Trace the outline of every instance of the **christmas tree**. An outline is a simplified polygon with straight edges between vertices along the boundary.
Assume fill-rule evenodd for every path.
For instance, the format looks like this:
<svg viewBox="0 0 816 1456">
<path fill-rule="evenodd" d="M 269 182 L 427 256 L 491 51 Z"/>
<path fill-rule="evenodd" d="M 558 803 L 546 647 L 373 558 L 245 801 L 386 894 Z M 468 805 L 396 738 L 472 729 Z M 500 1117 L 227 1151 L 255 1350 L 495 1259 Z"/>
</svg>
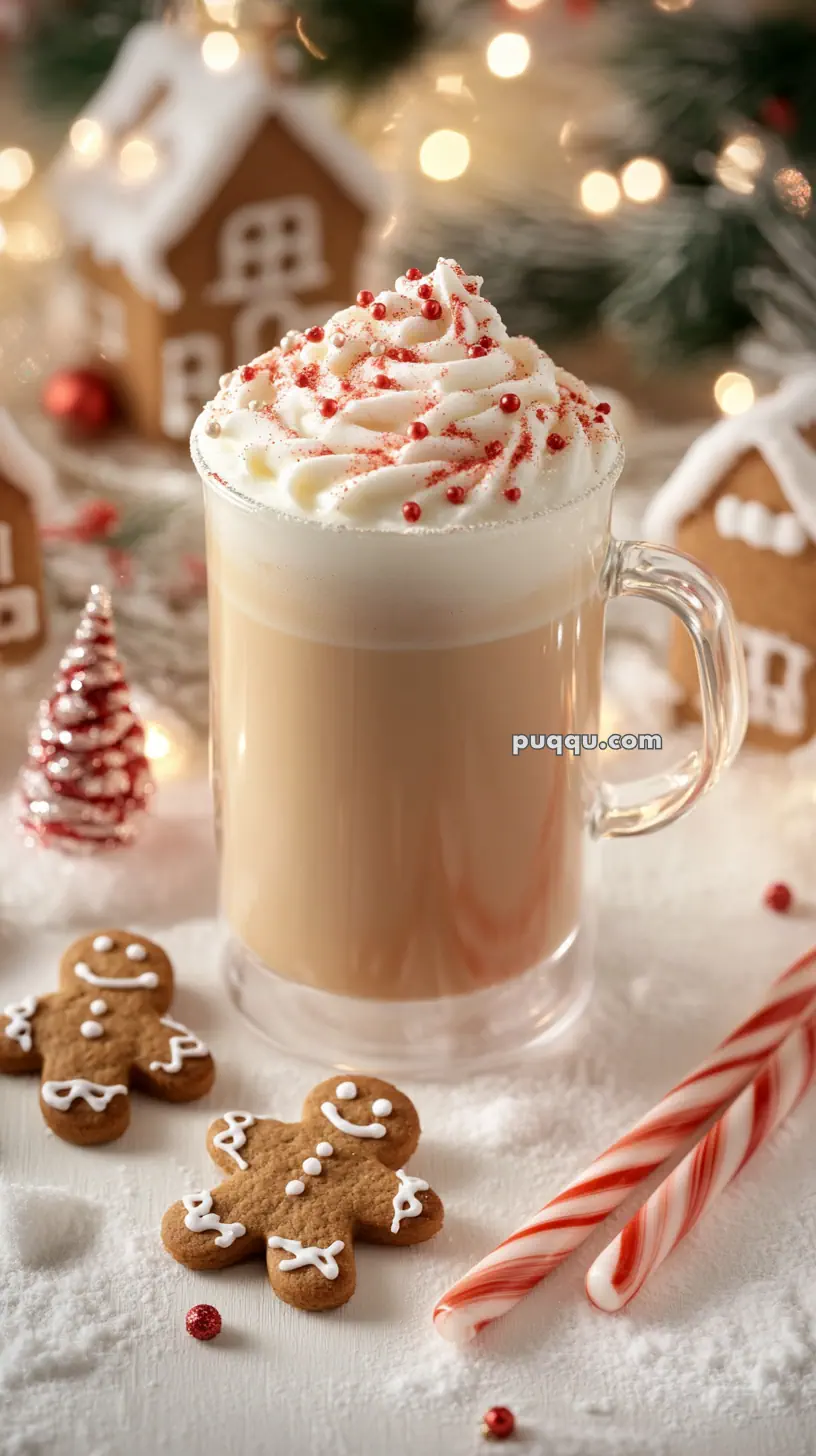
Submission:
<svg viewBox="0 0 816 1456">
<path fill-rule="evenodd" d="M 144 731 L 131 707 L 130 693 L 117 652 L 110 596 L 103 587 L 93 587 L 71 645 L 66 649 L 50 697 L 43 702 L 30 740 L 28 760 L 21 774 L 22 826 L 38 842 L 70 852 L 89 852 L 115 848 L 132 842 L 154 786 L 145 754 Z"/>
</svg>

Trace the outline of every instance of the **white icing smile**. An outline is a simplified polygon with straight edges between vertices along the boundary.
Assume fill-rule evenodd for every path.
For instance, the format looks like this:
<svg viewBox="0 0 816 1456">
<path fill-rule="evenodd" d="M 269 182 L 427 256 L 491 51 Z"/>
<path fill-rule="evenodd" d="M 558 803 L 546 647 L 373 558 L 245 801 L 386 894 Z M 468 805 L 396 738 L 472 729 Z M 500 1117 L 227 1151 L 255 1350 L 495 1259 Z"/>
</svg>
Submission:
<svg viewBox="0 0 816 1456">
<path fill-rule="evenodd" d="M 339 1112 L 333 1103 L 327 1101 L 321 1104 L 321 1111 L 337 1130 L 359 1138 L 380 1138 L 386 1135 L 387 1129 L 380 1123 L 371 1123 L 363 1125 L 357 1125 L 346 1120 Z"/>
<path fill-rule="evenodd" d="M 154 989 L 158 986 L 159 980 L 158 973 L 151 971 L 146 971 L 135 977 L 116 978 L 100 976 L 93 972 L 87 964 L 80 961 L 75 964 L 74 971 L 76 976 L 88 984 L 100 988 L 114 990 Z"/>
</svg>

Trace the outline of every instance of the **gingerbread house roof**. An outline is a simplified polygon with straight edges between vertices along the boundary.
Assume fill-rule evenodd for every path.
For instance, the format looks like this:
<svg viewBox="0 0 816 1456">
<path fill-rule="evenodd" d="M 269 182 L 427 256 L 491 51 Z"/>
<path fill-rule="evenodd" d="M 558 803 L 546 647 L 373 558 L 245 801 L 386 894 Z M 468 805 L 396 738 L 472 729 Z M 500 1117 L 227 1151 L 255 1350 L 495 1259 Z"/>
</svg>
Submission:
<svg viewBox="0 0 816 1456">
<path fill-rule="evenodd" d="M 53 518 L 60 507 L 61 499 L 54 472 L 46 459 L 35 450 L 16 425 L 8 411 L 0 407 L 0 481 L 5 480 L 26 495 L 32 503 L 35 514 L 41 520 Z"/>
<path fill-rule="evenodd" d="M 259 58 L 245 51 L 228 71 L 214 72 L 203 61 L 200 39 L 179 27 L 149 21 L 131 30 L 107 79 L 83 115 L 100 125 L 106 148 L 92 165 L 67 142 L 51 170 L 52 194 L 72 242 L 88 246 L 98 262 L 118 265 L 139 292 L 170 311 L 183 301 L 183 288 L 166 267 L 166 252 L 189 233 L 238 163 L 266 119 L 274 114 L 368 215 L 380 211 L 383 186 L 368 158 L 341 132 L 320 98 L 270 80 Z M 124 141 L 137 134 L 153 144 L 159 159 L 153 174 L 141 183 L 128 182 L 119 171 L 118 154 Z"/>
<path fill-rule="evenodd" d="M 816 372 L 810 371 L 793 376 L 775 393 L 762 399 L 745 414 L 724 419 L 699 437 L 650 504 L 643 521 L 644 535 L 660 541 L 673 542 L 678 525 L 704 502 L 738 460 L 753 449 L 759 452 L 775 477 L 792 511 L 812 541 L 816 542 L 816 455 L 803 437 L 802 430 L 816 422 Z"/>
</svg>

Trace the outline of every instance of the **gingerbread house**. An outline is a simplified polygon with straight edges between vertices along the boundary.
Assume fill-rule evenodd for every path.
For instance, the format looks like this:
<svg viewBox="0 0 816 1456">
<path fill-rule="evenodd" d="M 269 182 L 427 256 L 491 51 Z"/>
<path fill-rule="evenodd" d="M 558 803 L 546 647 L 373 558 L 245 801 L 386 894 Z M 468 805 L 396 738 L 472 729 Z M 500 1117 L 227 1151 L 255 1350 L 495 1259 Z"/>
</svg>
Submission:
<svg viewBox="0 0 816 1456">
<path fill-rule="evenodd" d="M 0 409 L 0 665 L 17 665 L 31 657 L 45 640 L 46 631 L 39 521 L 55 515 L 60 498 L 51 468 L 26 440 L 5 410 Z"/>
<path fill-rule="evenodd" d="M 361 268 L 382 199 L 382 185 L 368 160 L 342 133 L 316 96 L 272 79 L 257 54 L 241 50 L 227 69 L 215 70 L 202 39 L 179 27 L 146 22 L 132 30 L 109 77 L 71 133 L 52 170 L 52 195 L 74 248 L 83 289 L 85 336 L 119 387 L 130 422 L 145 438 L 185 439 L 202 404 L 217 391 L 220 375 L 271 347 L 289 328 L 301 328 L 345 305 L 358 289 Z"/>
<path fill-rule="evenodd" d="M 722 421 L 698 439 L 651 505 L 644 520 L 644 534 L 651 539 L 671 542 L 709 567 L 725 586 L 734 605 L 746 654 L 749 690 L 749 741 L 783 751 L 810 741 L 816 733 L 816 371 L 794 376 L 776 393 L 759 401 L 748 413 Z M 682 715 L 697 715 L 697 676 L 686 634 L 678 629 L 671 640 L 670 668 L 683 693 Z"/>
</svg>

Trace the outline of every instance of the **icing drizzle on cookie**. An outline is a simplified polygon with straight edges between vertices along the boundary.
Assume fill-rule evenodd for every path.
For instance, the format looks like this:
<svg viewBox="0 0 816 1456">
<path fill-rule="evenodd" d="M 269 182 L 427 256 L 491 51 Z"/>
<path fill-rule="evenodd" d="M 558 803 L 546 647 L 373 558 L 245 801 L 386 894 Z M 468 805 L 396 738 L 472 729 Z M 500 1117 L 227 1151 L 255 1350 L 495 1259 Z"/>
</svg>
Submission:
<svg viewBox="0 0 816 1456">
<path fill-rule="evenodd" d="M 416 1217 L 422 1214 L 423 1208 L 421 1203 L 416 1194 L 422 1191 L 429 1191 L 429 1185 L 424 1179 L 413 1177 L 400 1168 L 396 1173 L 400 1186 L 393 1200 L 394 1216 L 391 1226 L 391 1234 L 397 1234 L 403 1219 Z"/>
<path fill-rule="evenodd" d="M 186 1027 L 168 1016 L 160 1018 L 161 1024 L 178 1034 L 170 1036 L 170 1062 L 153 1061 L 150 1065 L 150 1071 L 163 1071 L 170 1074 L 179 1072 L 182 1068 L 184 1060 L 191 1058 L 199 1058 L 209 1055 L 209 1047 Z"/>
<path fill-rule="evenodd" d="M 74 967 L 74 972 L 77 977 L 88 984 L 102 989 L 119 990 L 154 989 L 158 986 L 159 980 L 158 973 L 151 971 L 146 971 L 135 977 L 107 977 L 96 975 L 85 962 L 77 961 Z"/>
<path fill-rule="evenodd" d="M 18 1043 L 24 1053 L 32 1052 L 33 1040 L 31 1021 L 36 1011 L 38 1002 L 36 996 L 28 996 L 19 1002 L 10 1004 L 3 1009 L 3 1014 L 9 1019 L 5 1031 L 6 1037 Z"/>
<path fill-rule="evenodd" d="M 328 1280 L 336 1280 L 340 1271 L 335 1257 L 345 1248 L 344 1242 L 336 1239 L 325 1249 L 313 1246 L 304 1247 L 299 1240 L 290 1240 L 272 1236 L 267 1240 L 270 1248 L 283 1250 L 291 1254 L 291 1258 L 280 1260 L 278 1268 L 284 1273 L 308 1266 L 316 1267 Z"/>
<path fill-rule="evenodd" d="M 240 1222 L 223 1223 L 212 1209 L 212 1197 L 208 1190 L 202 1190 L 200 1193 L 184 1196 L 182 1202 L 187 1211 L 184 1221 L 186 1227 L 193 1232 L 217 1231 L 215 1244 L 224 1248 L 230 1247 L 236 1239 L 245 1235 L 247 1229 Z"/>
<path fill-rule="evenodd" d="M 231 1111 L 223 1114 L 222 1120 L 227 1123 L 227 1127 L 214 1135 L 213 1144 L 220 1150 L 227 1153 L 243 1172 L 250 1166 L 237 1150 L 245 1146 L 247 1140 L 245 1130 L 255 1125 L 256 1119 L 251 1113 L 243 1111 Z"/>
<path fill-rule="evenodd" d="M 46 1081 L 41 1088 L 41 1095 L 44 1102 L 55 1110 L 68 1111 L 76 1100 L 83 1100 L 95 1112 L 104 1112 L 115 1096 L 128 1096 L 128 1088 L 122 1084 L 109 1085 L 99 1084 L 80 1078 L 63 1081 Z"/>
<path fill-rule="evenodd" d="M 321 1104 L 321 1111 L 337 1130 L 359 1138 L 380 1138 L 386 1135 L 387 1129 L 380 1123 L 374 1123 L 359 1125 L 347 1121 L 339 1112 L 333 1103 L 327 1101 Z"/>
</svg>

